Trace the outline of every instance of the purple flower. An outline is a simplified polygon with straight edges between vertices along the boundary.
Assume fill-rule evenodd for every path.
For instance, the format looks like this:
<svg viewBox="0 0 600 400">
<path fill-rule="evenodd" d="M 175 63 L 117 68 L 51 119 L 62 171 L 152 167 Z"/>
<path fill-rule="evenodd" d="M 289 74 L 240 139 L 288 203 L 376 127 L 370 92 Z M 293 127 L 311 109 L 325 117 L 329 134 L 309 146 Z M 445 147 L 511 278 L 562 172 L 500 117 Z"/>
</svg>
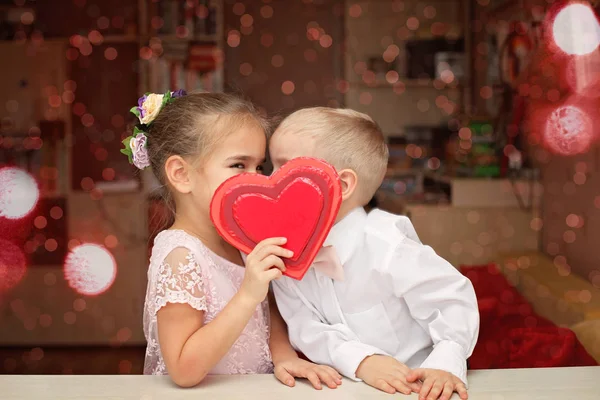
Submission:
<svg viewBox="0 0 600 400">
<path fill-rule="evenodd" d="M 144 117 L 145 112 L 143 108 L 143 105 L 147 98 L 147 95 L 144 95 L 138 99 L 138 106 L 137 108 L 140 113 L 140 119 Z"/>
<path fill-rule="evenodd" d="M 130 147 L 132 152 L 133 163 L 138 169 L 142 170 L 150 166 L 149 156 L 147 149 L 147 138 L 144 133 L 140 133 L 131 139 L 130 143 Z"/>
<path fill-rule="evenodd" d="M 176 98 L 181 97 L 187 95 L 187 92 L 185 90 L 181 89 L 178 90 L 173 92 L 172 91 L 171 96 L 172 98 Z"/>
</svg>

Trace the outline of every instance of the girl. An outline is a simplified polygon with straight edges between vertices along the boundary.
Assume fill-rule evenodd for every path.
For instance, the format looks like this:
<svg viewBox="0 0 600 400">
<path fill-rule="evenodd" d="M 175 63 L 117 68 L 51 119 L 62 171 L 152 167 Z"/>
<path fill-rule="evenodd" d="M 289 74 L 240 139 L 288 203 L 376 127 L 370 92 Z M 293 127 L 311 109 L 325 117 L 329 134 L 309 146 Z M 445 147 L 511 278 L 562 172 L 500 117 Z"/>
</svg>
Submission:
<svg viewBox="0 0 600 400">
<path fill-rule="evenodd" d="M 163 94 L 149 94 L 141 98 L 132 111 L 139 119 L 132 136 L 123 141 L 126 148 L 122 150 L 134 165 L 141 169 L 151 166 L 158 180 L 167 190 L 167 200 L 174 212 L 174 222 L 170 228 L 157 235 L 151 255 L 144 313 L 144 331 L 148 342 L 144 374 L 169 374 L 174 382 L 183 387 L 195 386 L 208 374 L 231 374 L 274 373 L 278 379 L 289 386 L 294 386 L 293 376 L 308 378 L 316 389 L 321 389 L 321 381 L 333 389 L 341 383 L 341 376 L 332 368 L 313 364 L 299 358 L 289 343 L 285 326 L 273 302 L 270 313 L 266 298 L 270 281 L 279 278 L 285 267 L 281 257 L 289 257 L 291 252 L 281 247 L 286 238 L 272 238 L 259 243 L 244 262 L 240 253 L 218 235 L 209 217 L 209 207 L 214 191 L 227 178 L 240 173 L 261 173 L 265 157 L 267 124 L 251 104 L 231 95 L 220 93 L 201 93 L 186 95 L 183 91 Z"/>
</svg>

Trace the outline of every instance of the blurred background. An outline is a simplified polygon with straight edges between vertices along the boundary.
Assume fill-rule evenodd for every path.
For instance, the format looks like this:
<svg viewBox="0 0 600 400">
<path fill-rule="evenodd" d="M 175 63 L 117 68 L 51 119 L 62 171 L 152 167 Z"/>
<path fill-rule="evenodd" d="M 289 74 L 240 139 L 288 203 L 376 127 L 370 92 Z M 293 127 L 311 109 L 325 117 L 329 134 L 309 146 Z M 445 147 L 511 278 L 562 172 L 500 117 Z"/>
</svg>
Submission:
<svg viewBox="0 0 600 400">
<path fill-rule="evenodd" d="M 473 280 L 479 299 L 482 325 L 479 343 L 470 362 L 472 368 L 489 368 L 593 365 L 600 360 L 600 35 L 599 1 L 523 0 L 40 0 L 0 0 L 0 373 L 135 374 L 142 372 L 145 344 L 141 324 L 149 251 L 164 211 L 151 172 L 138 172 L 119 151 L 135 117 L 128 112 L 142 93 L 181 89 L 242 92 L 271 116 L 282 116 L 306 106 L 350 107 L 373 116 L 388 137 L 391 156 L 386 180 L 370 205 L 411 217 L 421 239 Z"/>
</svg>

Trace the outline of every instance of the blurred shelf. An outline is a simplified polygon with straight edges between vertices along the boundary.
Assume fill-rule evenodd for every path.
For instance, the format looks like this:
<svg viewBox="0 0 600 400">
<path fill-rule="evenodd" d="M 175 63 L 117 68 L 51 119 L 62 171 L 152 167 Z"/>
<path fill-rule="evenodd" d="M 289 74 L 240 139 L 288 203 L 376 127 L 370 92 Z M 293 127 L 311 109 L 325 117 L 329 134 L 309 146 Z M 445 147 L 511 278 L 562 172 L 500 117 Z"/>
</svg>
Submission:
<svg viewBox="0 0 600 400">
<path fill-rule="evenodd" d="M 457 179 L 454 177 L 430 171 L 424 171 L 424 177 L 430 179 L 434 181 L 443 183 L 450 184 L 452 183 L 453 179 Z"/>
<path fill-rule="evenodd" d="M 435 79 L 404 79 L 393 83 L 386 81 L 379 80 L 371 83 L 367 83 L 363 81 L 359 81 L 351 82 L 350 85 L 357 87 L 380 88 L 392 88 L 403 85 L 406 88 L 420 88 L 425 89 L 448 90 L 462 90 L 463 86 L 459 84 L 446 84 L 439 80 Z"/>
<path fill-rule="evenodd" d="M 124 193 L 138 192 L 140 189 L 140 184 L 139 180 L 125 180 L 123 181 L 114 181 L 106 182 L 108 181 L 97 182 L 95 188 L 101 191 L 105 194 Z"/>
<path fill-rule="evenodd" d="M 200 42 L 208 42 L 215 43 L 219 41 L 219 36 L 215 34 L 216 35 L 199 35 L 187 36 L 181 37 L 177 35 L 162 35 L 152 35 L 150 39 L 157 38 L 163 42 L 172 43 Z"/>
<path fill-rule="evenodd" d="M 445 34 L 435 34 L 430 31 L 426 31 L 424 30 L 415 32 L 410 36 L 402 41 L 424 41 L 440 39 L 445 40 L 451 42 L 457 41 L 463 39 L 464 34 L 461 28 L 456 26 L 452 26 Z M 447 25 L 452 25 L 451 23 Z"/>
<path fill-rule="evenodd" d="M 183 37 L 175 35 L 120 35 L 104 35 L 101 42 L 105 44 L 110 43 L 139 43 L 147 41 L 151 39 L 157 38 L 163 42 L 170 43 L 208 42 L 213 43 L 217 43 L 219 39 L 218 35 L 198 35 Z M 20 44 L 24 41 L 11 39 L 0 39 L 0 42 L 15 42 L 15 44 Z M 58 39 L 69 40 L 69 37 L 51 37 L 50 39 Z M 25 42 L 30 42 L 30 39 L 26 39 Z"/>
<path fill-rule="evenodd" d="M 355 0 L 351 3 L 355 4 L 374 3 L 376 4 L 387 3 L 393 4 L 392 3 L 399 0 Z M 446 5 L 446 4 L 454 2 L 458 7 L 460 4 L 460 0 L 427 0 L 426 3 L 428 5 L 432 5 L 441 4 Z"/>
<path fill-rule="evenodd" d="M 104 36 L 103 37 L 103 43 L 137 43 L 141 41 L 141 37 L 137 35 L 106 35 Z"/>
<path fill-rule="evenodd" d="M 493 16 L 500 13 L 505 11 L 511 7 L 518 6 L 519 6 L 520 0 L 507 0 L 503 2 L 492 7 L 488 10 L 484 7 L 483 10 L 486 14 Z"/>
<path fill-rule="evenodd" d="M 103 35 L 100 44 L 121 43 L 140 43 L 142 39 L 137 35 L 120 35 Z M 0 39 L 0 42 L 7 43 L 13 42 L 18 45 L 25 43 L 34 43 L 30 38 L 24 40 L 6 39 Z M 59 36 L 51 36 L 49 37 L 45 37 L 43 41 L 55 40 L 68 42 L 71 37 Z"/>
<path fill-rule="evenodd" d="M 39 199 L 65 199 L 67 198 L 67 194 L 58 192 L 59 193 L 40 193 Z"/>
</svg>

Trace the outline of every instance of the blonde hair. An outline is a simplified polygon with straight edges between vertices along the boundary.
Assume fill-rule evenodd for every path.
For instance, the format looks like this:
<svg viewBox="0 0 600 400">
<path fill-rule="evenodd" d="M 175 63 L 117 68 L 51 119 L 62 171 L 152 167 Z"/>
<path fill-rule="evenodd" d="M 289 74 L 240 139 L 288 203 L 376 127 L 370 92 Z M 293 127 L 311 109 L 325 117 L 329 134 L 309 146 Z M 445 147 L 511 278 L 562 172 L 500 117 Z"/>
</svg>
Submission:
<svg viewBox="0 0 600 400">
<path fill-rule="evenodd" d="M 323 159 L 331 164 L 339 170 L 347 168 L 354 170 L 358 177 L 357 189 L 360 195 L 360 201 L 364 205 L 371 199 L 381 184 L 386 172 L 389 154 L 388 148 L 383 134 L 377 123 L 367 115 L 350 109 L 338 109 L 323 107 L 314 107 L 299 110 L 293 113 L 282 121 L 277 129 L 276 134 L 284 134 L 305 135 L 314 139 L 316 147 L 314 156 Z"/>
</svg>

